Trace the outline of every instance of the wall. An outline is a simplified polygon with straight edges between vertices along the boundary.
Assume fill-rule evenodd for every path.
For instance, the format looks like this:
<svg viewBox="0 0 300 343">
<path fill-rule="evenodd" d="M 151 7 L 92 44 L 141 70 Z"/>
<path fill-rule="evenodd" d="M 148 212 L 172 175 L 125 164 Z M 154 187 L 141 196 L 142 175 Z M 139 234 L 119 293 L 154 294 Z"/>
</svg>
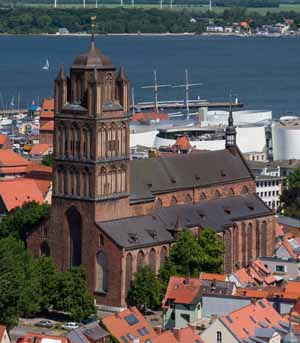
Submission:
<svg viewBox="0 0 300 343">
<path fill-rule="evenodd" d="M 270 258 L 266 259 L 262 258 L 260 259 L 263 264 L 267 266 L 271 273 L 274 273 L 278 275 L 282 275 L 285 280 L 292 278 L 290 277 L 295 278 L 300 276 L 299 267 L 300 269 L 300 262 L 293 260 L 288 261 L 283 259 L 277 258 L 273 257 L 275 258 Z M 280 273 L 276 271 L 276 265 L 284 266 L 286 270 L 284 273 Z"/>
<path fill-rule="evenodd" d="M 218 318 L 217 320 L 208 327 L 200 336 L 205 342 L 209 343 L 213 343 L 217 342 L 217 333 L 219 330 L 222 334 L 222 342 L 227 343 L 239 343 L 239 342 L 229 331 L 220 321 Z"/>
</svg>

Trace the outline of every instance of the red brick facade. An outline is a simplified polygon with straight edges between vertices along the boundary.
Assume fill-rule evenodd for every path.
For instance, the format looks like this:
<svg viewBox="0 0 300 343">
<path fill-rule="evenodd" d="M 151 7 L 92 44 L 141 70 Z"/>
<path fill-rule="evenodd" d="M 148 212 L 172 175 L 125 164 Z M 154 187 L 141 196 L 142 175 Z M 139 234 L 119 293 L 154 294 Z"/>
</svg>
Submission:
<svg viewBox="0 0 300 343">
<path fill-rule="evenodd" d="M 183 204 L 196 204 L 206 200 L 236 196 L 256 192 L 255 182 L 251 176 L 247 179 L 201 187 L 194 187 L 155 195 L 155 199 L 133 204 L 129 201 L 130 187 L 129 138 L 129 119 L 126 113 L 129 107 L 129 84 L 123 69 L 117 76 L 111 61 L 97 50 L 93 42 L 88 52 L 77 57 L 72 67 L 70 80 L 62 70 L 55 83 L 54 152 L 54 170 L 52 206 L 50 219 L 34 230 L 28 238 L 27 245 L 36 255 L 50 254 L 61 269 L 66 269 L 73 265 L 82 265 L 87 272 L 88 284 L 90 290 L 99 304 L 116 307 L 125 306 L 126 293 L 133 275 L 141 265 L 148 264 L 157 272 L 170 250 L 170 244 L 156 244 L 138 249 L 126 249 L 121 247 L 96 225 L 96 223 L 117 219 L 151 214 L 159 206 L 166 207 Z M 244 265 L 261 254 L 271 255 L 273 247 L 273 216 L 265 218 L 252 218 L 246 221 L 236 221 L 236 228 L 228 228 L 221 235 L 224 239 L 226 250 L 224 261 L 225 271 L 231 271 Z"/>
</svg>

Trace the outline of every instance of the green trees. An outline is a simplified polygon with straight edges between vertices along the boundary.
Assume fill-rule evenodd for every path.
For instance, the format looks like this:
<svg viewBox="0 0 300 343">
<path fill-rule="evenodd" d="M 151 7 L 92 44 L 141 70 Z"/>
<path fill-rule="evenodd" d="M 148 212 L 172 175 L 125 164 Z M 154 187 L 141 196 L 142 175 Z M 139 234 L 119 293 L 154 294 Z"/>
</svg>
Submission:
<svg viewBox="0 0 300 343">
<path fill-rule="evenodd" d="M 46 166 L 52 166 L 53 164 L 53 154 L 48 154 L 44 156 L 43 156 L 42 160 L 42 164 Z"/>
<path fill-rule="evenodd" d="M 26 240 L 26 236 L 29 231 L 38 224 L 49 215 L 50 207 L 48 204 L 39 204 L 33 201 L 31 202 L 27 202 L 21 207 L 16 208 L 5 217 L 2 220 L 0 224 L 0 238 L 11 236 L 18 238 L 24 241 Z"/>
<path fill-rule="evenodd" d="M 160 269 L 158 276 L 155 275 L 148 266 L 144 267 L 135 274 L 133 282 L 128 292 L 127 300 L 130 305 L 134 305 L 143 310 L 147 308 L 155 309 L 161 304 L 162 298 L 167 286 L 170 276 L 175 275 L 198 277 L 201 271 L 217 273 L 222 271 L 223 261 L 224 247 L 223 243 L 214 231 L 210 229 L 203 229 L 200 234 L 199 239 L 196 239 L 193 233 L 188 230 L 184 230 L 180 233 L 176 243 L 172 246 L 169 257 Z"/>
<path fill-rule="evenodd" d="M 300 219 L 300 170 L 298 169 L 292 173 L 288 176 L 287 181 L 288 187 L 289 188 L 284 190 L 281 196 L 281 210 L 284 214 L 285 215 L 299 219 Z"/>
<path fill-rule="evenodd" d="M 147 308 L 156 309 L 160 307 L 162 298 L 162 289 L 161 284 L 159 280 L 156 276 L 154 272 L 148 267 L 150 266 L 146 266 L 136 273 L 131 287 L 128 292 L 127 299 L 128 304 L 137 306 L 141 311 L 145 311 Z"/>
<path fill-rule="evenodd" d="M 6 325 L 10 328 L 16 325 L 20 316 L 29 317 L 38 313 L 47 311 L 50 309 L 62 311 L 69 313 L 71 319 L 80 320 L 85 318 L 95 312 L 92 298 L 88 293 L 85 281 L 85 275 L 80 267 L 66 272 L 61 272 L 56 269 L 51 259 L 47 257 L 42 257 L 35 260 L 28 251 L 24 248 L 24 243 L 13 237 L 8 237 L 0 240 L 0 322 Z"/>
</svg>

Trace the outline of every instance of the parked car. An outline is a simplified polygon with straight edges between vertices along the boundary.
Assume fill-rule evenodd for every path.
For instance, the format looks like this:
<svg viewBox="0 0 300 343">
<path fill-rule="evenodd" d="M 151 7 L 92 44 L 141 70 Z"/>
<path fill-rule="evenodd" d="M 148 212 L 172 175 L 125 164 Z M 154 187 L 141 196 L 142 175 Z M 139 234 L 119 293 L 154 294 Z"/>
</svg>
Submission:
<svg viewBox="0 0 300 343">
<path fill-rule="evenodd" d="M 80 326 L 75 322 L 68 322 L 64 324 L 63 323 L 62 328 L 66 330 L 71 330 L 76 329 Z"/>
<path fill-rule="evenodd" d="M 40 320 L 39 322 L 35 323 L 35 326 L 43 327 L 47 328 L 51 328 L 53 327 L 53 323 L 51 321 L 47 320 Z"/>
</svg>

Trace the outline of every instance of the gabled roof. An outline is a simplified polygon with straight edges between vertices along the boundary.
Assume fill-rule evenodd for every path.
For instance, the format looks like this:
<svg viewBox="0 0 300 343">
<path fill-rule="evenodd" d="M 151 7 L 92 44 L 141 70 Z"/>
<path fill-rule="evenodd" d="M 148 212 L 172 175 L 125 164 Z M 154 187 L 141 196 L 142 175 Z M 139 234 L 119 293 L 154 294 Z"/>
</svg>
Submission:
<svg viewBox="0 0 300 343">
<path fill-rule="evenodd" d="M 228 328 L 230 332 L 242 342 L 253 337 L 262 337 L 257 335 L 266 334 L 266 330 L 263 334 L 259 329 L 270 329 L 281 334 L 288 333 L 288 321 L 283 318 L 273 307 L 266 299 L 262 299 L 255 302 L 230 313 L 228 315 L 220 317 L 220 321 Z"/>
<path fill-rule="evenodd" d="M 195 331 L 190 327 L 185 327 L 187 328 L 169 330 L 162 333 L 151 340 L 152 343 L 205 343 Z"/>
<path fill-rule="evenodd" d="M 34 144 L 31 149 L 30 151 L 30 155 L 33 156 L 38 156 L 48 154 L 50 151 L 51 153 L 53 149 L 52 145 L 44 143 L 40 143 L 38 144 Z"/>
<path fill-rule="evenodd" d="M 226 281 L 227 277 L 225 274 L 221 274 L 211 273 L 201 272 L 200 277 L 201 280 L 212 280 L 210 281 L 214 280 L 221 281 Z"/>
<path fill-rule="evenodd" d="M 202 201 L 197 204 L 193 204 L 179 205 L 167 207 L 160 207 L 151 215 L 132 217 L 102 222 L 97 222 L 98 227 L 102 230 L 117 244 L 121 247 L 127 248 L 131 248 L 149 245 L 155 245 L 170 242 L 174 240 L 170 232 L 184 228 L 190 228 L 198 226 L 203 228 L 210 227 L 219 233 L 226 227 L 232 225 L 236 222 L 244 219 L 262 216 L 268 216 L 272 214 L 271 210 L 254 194 L 248 194 L 246 195 L 236 196 Z M 181 227 L 177 227 L 179 222 Z"/>
<path fill-rule="evenodd" d="M 109 333 L 99 326 L 98 322 L 94 322 L 87 324 L 76 329 L 71 330 L 67 337 L 71 343 L 90 343 L 90 341 L 94 341 L 94 342 L 104 337 L 110 336 L 109 335 Z"/>
<path fill-rule="evenodd" d="M 131 176 L 130 201 L 135 202 L 142 201 L 146 199 L 152 199 L 154 195 L 170 191 L 208 186 L 230 183 L 253 178 L 251 171 L 241 155 L 238 149 L 232 149 L 232 152 L 225 148 L 224 150 L 195 152 L 191 154 L 162 156 L 154 159 L 149 159 L 135 160 L 131 161 Z"/>
<path fill-rule="evenodd" d="M 9 139 L 8 135 L 2 134 L 0 134 L 0 145 L 2 145 L 7 141 L 9 141 Z"/>
<path fill-rule="evenodd" d="M 0 196 L 8 212 L 16 207 L 20 207 L 26 202 L 31 201 L 35 201 L 39 203 L 43 203 L 44 199 L 43 200 L 43 195 L 41 191 L 34 180 L 25 178 L 19 178 L 12 180 L 6 180 L 0 181 Z"/>
<path fill-rule="evenodd" d="M 133 338 L 139 338 L 139 343 L 144 343 L 156 336 L 156 335 L 152 327 L 136 308 L 137 307 L 133 307 L 115 314 L 113 314 L 102 319 L 102 321 L 106 328 L 119 342 L 124 343 L 129 343 L 133 341 Z"/>
<path fill-rule="evenodd" d="M 14 167 L 27 166 L 30 162 L 17 153 L 9 149 L 1 149 L 0 152 L 0 168 L 9 167 Z"/>
<path fill-rule="evenodd" d="M 50 98 L 52 99 L 44 99 L 41 109 L 40 118 L 54 118 L 54 98 Z"/>
<path fill-rule="evenodd" d="M 195 304 L 200 301 L 201 280 L 197 278 L 191 278 L 171 276 L 169 280 L 168 285 L 163 301 L 163 306 L 164 308 L 168 306 L 168 301 L 171 300 L 175 303 L 182 304 Z"/>
</svg>

